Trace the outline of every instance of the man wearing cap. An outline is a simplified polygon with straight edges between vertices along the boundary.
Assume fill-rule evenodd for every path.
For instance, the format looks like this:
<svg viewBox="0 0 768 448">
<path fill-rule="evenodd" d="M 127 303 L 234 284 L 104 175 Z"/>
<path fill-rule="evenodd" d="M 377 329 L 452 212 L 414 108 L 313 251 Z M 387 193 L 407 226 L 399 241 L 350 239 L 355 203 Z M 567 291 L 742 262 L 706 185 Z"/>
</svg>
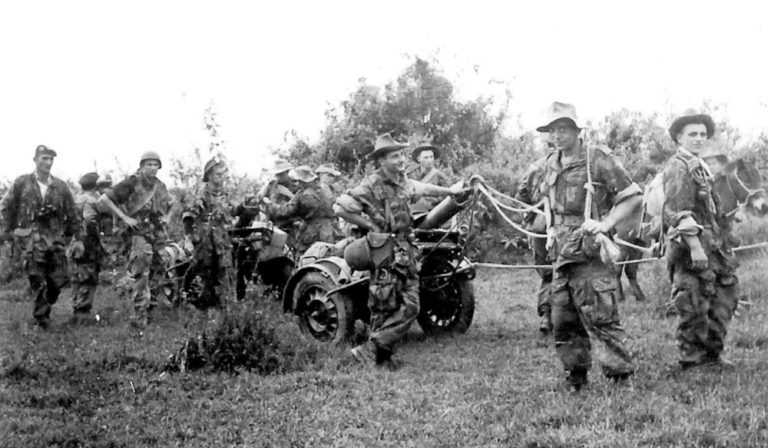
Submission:
<svg viewBox="0 0 768 448">
<path fill-rule="evenodd" d="M 710 168 L 701 158 L 708 141 L 715 134 L 715 123 L 709 115 L 688 110 L 673 122 L 669 129 L 670 136 L 678 146 L 677 151 L 664 168 L 663 177 L 665 199 L 663 209 L 664 226 L 667 230 L 667 260 L 672 282 L 672 295 L 679 318 L 676 335 L 681 355 L 680 366 L 684 369 L 705 365 L 731 366 L 722 356 L 728 324 L 738 303 L 738 279 L 736 275 L 736 263 L 725 231 L 730 225 L 724 220 L 721 199 L 713 190 L 715 180 Z"/>
<path fill-rule="evenodd" d="M 39 145 L 35 151 L 34 160 L 36 168 L 33 173 L 20 176 L 13 182 L 0 207 L 3 218 L 4 234 L 13 234 L 14 242 L 23 255 L 25 269 L 30 283 L 30 291 L 35 297 L 33 316 L 37 325 L 42 328 L 47 328 L 52 305 L 57 301 L 60 291 L 68 282 L 68 275 L 65 248 L 72 238 L 79 240 L 81 219 L 77 212 L 73 196 L 65 182 L 49 174 L 57 152 L 43 145 Z M 77 246 L 83 245 L 79 241 Z"/>
<path fill-rule="evenodd" d="M 98 173 L 90 172 L 83 175 L 79 180 L 82 190 L 75 198 L 75 203 L 79 214 L 82 218 L 82 232 L 83 252 L 77 252 L 73 249 L 70 254 L 74 262 L 74 271 L 72 277 L 72 299 L 74 311 L 73 323 L 85 322 L 88 318 L 93 304 L 93 295 L 98 284 L 99 274 L 104 253 L 100 240 L 99 215 L 95 208 L 99 195 L 97 189 Z"/>
<path fill-rule="evenodd" d="M 333 206 L 334 197 L 317 182 L 318 177 L 309 166 L 299 166 L 293 171 L 292 176 L 299 186 L 299 192 L 288 202 L 281 205 L 269 203 L 268 208 L 270 216 L 281 221 L 301 220 L 297 238 L 296 249 L 299 255 L 305 252 L 311 244 L 318 241 L 330 243 L 334 242 L 335 231 Z"/>
<path fill-rule="evenodd" d="M 550 297 L 556 351 L 568 375 L 567 379 L 569 386 L 577 390 L 587 383 L 587 375 L 592 363 L 590 338 L 597 343 L 597 355 L 604 375 L 613 380 L 619 380 L 633 374 L 635 369 L 632 357 L 625 344 L 626 335 L 619 318 L 618 301 L 620 292 L 616 272 L 601 257 L 601 241 L 611 234 L 616 224 L 626 219 L 641 202 L 641 191 L 624 168 L 602 150 L 586 146 L 580 137 L 582 127 L 573 105 L 555 102 L 548 109 L 546 123 L 536 131 L 548 133 L 554 149 L 547 157 L 544 167 L 542 194 L 548 199 L 552 226 L 548 229 L 550 258 L 555 261 Z"/>
<path fill-rule="evenodd" d="M 167 215 L 171 206 L 171 198 L 164 183 L 157 178 L 157 172 L 162 166 L 159 154 L 154 151 L 146 151 L 141 157 L 138 171 L 109 189 L 99 198 L 98 205 L 101 209 L 107 210 L 120 219 L 127 226 L 126 235 L 130 242 L 130 249 L 127 268 L 132 281 L 130 294 L 133 302 L 133 310 L 130 322 L 132 326 L 141 328 L 147 325 L 149 317 L 148 312 L 154 304 L 151 287 L 163 274 L 163 265 L 159 254 L 166 244 L 167 238 Z"/>
<path fill-rule="evenodd" d="M 204 185 L 197 194 L 192 204 L 185 212 L 182 219 L 185 233 L 191 236 L 193 247 L 192 262 L 185 275 L 184 283 L 186 289 L 197 275 L 203 279 L 203 290 L 201 296 L 193 304 L 201 308 L 223 305 L 221 300 L 231 296 L 232 290 L 230 271 L 232 264 L 232 248 L 230 236 L 227 231 L 230 227 L 234 210 L 229 203 L 224 189 L 225 171 L 225 164 L 216 157 L 205 163 L 203 178 Z"/>
<path fill-rule="evenodd" d="M 440 155 L 438 148 L 430 144 L 419 144 L 413 150 L 411 154 L 412 159 L 418 165 L 408 173 L 407 176 L 420 182 L 430 184 L 441 186 L 448 186 L 450 183 L 445 175 L 440 170 L 435 167 L 435 161 Z M 427 213 L 442 199 L 438 198 L 430 198 L 422 197 L 412 205 L 413 213 Z"/>
<path fill-rule="evenodd" d="M 415 248 L 411 240 L 413 222 L 409 203 L 419 195 L 443 197 L 464 192 L 460 184 L 450 188 L 427 184 L 405 177 L 406 157 L 403 150 L 408 144 L 396 142 L 388 133 L 377 138 L 374 149 L 370 156 L 380 167 L 358 185 L 339 197 L 334 206 L 335 214 L 350 223 L 368 231 L 389 234 L 394 240 L 394 250 L 389 260 L 371 272 L 368 304 L 371 314 L 370 336 L 367 342 L 352 349 L 353 356 L 359 361 L 367 365 L 382 364 L 390 360 L 395 345 L 405 334 L 419 312 L 419 269 Z"/>
</svg>

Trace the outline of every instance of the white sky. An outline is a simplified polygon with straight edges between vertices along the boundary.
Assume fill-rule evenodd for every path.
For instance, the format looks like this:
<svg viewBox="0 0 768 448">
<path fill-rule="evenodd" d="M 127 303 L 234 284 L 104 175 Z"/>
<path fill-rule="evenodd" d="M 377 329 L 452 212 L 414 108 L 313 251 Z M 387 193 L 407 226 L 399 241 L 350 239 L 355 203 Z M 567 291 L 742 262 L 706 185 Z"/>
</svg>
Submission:
<svg viewBox="0 0 768 448">
<path fill-rule="evenodd" d="M 499 90 L 489 80 L 510 81 L 514 97 L 511 113 L 520 114 L 523 127 L 534 127 L 546 106 L 553 100 L 574 102 L 585 118 L 597 119 L 622 107 L 666 113 L 699 104 L 705 99 L 727 103 L 730 120 L 746 131 L 768 130 L 768 81 L 766 7 L 759 2 L 605 1 L 486 2 L 326 1 L 265 2 L 131 1 L 7 1 L 0 4 L 0 115 L 1 179 L 32 171 L 34 147 L 41 142 L 59 151 L 53 174 L 74 179 L 87 170 L 136 166 L 141 151 L 155 149 L 165 157 L 187 154 L 195 144 L 205 149 L 207 142 L 202 126 L 203 109 L 214 99 L 235 172 L 256 174 L 272 165 L 268 147 L 279 146 L 289 128 L 315 141 L 325 121 L 323 111 L 347 97 L 362 76 L 379 85 L 393 79 L 413 60 L 407 55 L 437 56 L 446 75 L 453 81 L 462 99 Z"/>
</svg>

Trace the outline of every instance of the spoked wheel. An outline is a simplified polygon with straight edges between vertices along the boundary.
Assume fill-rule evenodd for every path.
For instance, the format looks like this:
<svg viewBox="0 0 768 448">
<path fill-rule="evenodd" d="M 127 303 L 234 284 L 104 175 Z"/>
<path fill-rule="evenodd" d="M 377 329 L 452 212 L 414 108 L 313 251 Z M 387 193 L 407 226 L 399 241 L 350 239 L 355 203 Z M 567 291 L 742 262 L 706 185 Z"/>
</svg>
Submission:
<svg viewBox="0 0 768 448">
<path fill-rule="evenodd" d="M 434 264 L 426 265 L 422 272 L 423 277 L 420 288 L 420 311 L 417 321 L 422 329 L 426 334 L 435 335 L 450 333 L 464 333 L 469 329 L 474 315 L 475 300 L 473 287 L 471 280 L 461 276 L 428 278 L 432 275 L 449 274 L 453 271 L 453 266 L 446 262 L 438 262 Z"/>
<path fill-rule="evenodd" d="M 327 292 L 335 288 L 335 283 L 330 279 L 317 272 L 309 272 L 299 281 L 294 291 L 294 297 L 298 298 L 297 302 L 299 325 L 301 332 L 318 342 L 331 345 L 340 343 L 348 340 L 352 332 L 353 324 L 353 312 L 351 300 L 342 294 L 334 294 L 328 297 Z"/>
</svg>

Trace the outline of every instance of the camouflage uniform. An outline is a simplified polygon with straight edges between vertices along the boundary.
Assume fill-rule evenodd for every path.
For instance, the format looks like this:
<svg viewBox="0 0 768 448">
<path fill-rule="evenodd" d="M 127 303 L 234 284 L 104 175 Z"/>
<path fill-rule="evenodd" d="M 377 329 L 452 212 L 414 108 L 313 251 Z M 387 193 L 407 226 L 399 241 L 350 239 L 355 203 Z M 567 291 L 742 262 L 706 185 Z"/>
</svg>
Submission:
<svg viewBox="0 0 768 448">
<path fill-rule="evenodd" d="M 541 190 L 546 160 L 546 156 L 534 161 L 531 165 L 523 174 L 518 185 L 517 199 L 527 204 L 534 204 L 542 199 Z M 551 305 L 549 301 L 549 290 L 553 275 L 553 270 L 541 268 L 536 270 L 541 279 L 537 300 L 537 313 L 539 317 L 551 316 Z M 545 238 L 529 238 L 533 253 L 534 264 L 541 265 L 551 265 L 553 261 L 549 258 Z M 525 228 L 532 232 L 542 234 L 546 233 L 546 220 L 542 214 L 530 212 L 524 218 Z"/>
<path fill-rule="evenodd" d="M 156 178 L 152 184 L 147 184 L 139 173 L 131 176 L 107 190 L 105 194 L 112 202 L 125 208 L 128 216 L 138 220 L 140 226 L 138 230 L 126 229 L 125 234 L 130 241 L 130 251 L 127 265 L 128 273 L 132 279 L 131 296 L 134 307 L 134 318 L 146 320 L 148 311 L 154 304 L 155 298 L 150 290 L 155 290 L 164 273 L 164 266 L 160 253 L 164 248 L 168 238 L 166 229 L 165 216 L 171 205 L 171 198 L 164 183 Z"/>
<path fill-rule="evenodd" d="M 228 203 L 226 195 L 222 191 L 218 191 L 208 182 L 198 194 L 189 210 L 184 215 L 193 219 L 193 230 L 192 241 L 194 246 L 192 262 L 185 276 L 185 287 L 189 286 L 192 280 L 198 275 L 204 280 L 202 295 L 196 305 L 204 307 L 221 305 L 221 298 L 231 295 L 231 281 L 229 272 L 232 265 L 232 248 L 230 236 L 227 231 L 231 226 L 231 221 L 233 209 Z"/>
<path fill-rule="evenodd" d="M 246 297 L 245 296 L 247 282 L 251 280 L 253 273 L 256 267 L 257 257 L 249 251 L 250 243 L 244 242 L 233 242 L 233 247 L 232 251 L 235 262 L 236 269 L 236 298 L 240 300 Z M 258 207 L 258 203 L 255 198 L 251 198 L 236 206 L 233 211 L 233 216 L 237 218 L 234 228 L 245 228 L 251 226 L 253 222 L 259 215 Z"/>
<path fill-rule="evenodd" d="M 404 176 L 389 177 L 383 169 L 379 169 L 362 181 L 360 185 L 350 190 L 337 201 L 337 205 L 350 213 L 365 213 L 371 221 L 384 232 L 393 235 L 395 245 L 393 257 L 379 268 L 371 272 L 370 279 L 368 306 L 371 312 L 370 341 L 376 345 L 379 357 L 386 359 L 392 352 L 395 343 L 402 338 L 418 315 L 420 307 L 419 298 L 419 268 L 416 250 L 411 240 L 412 226 L 412 218 L 409 204 L 413 198 L 421 193 L 421 183 L 408 179 Z M 342 198 L 353 198 L 348 204 Z"/>
<path fill-rule="evenodd" d="M 334 198 L 328 194 L 328 190 L 324 188 L 316 182 L 309 184 L 288 202 L 282 205 L 274 205 L 270 207 L 270 215 L 279 221 L 287 221 L 295 219 L 301 220 L 296 243 L 296 250 L 300 254 L 306 251 L 313 243 L 318 241 L 330 243 L 334 243 L 335 229 L 334 216 L 332 208 Z"/>
<path fill-rule="evenodd" d="M 83 219 L 82 239 L 85 249 L 82 257 L 76 258 L 72 278 L 73 304 L 75 312 L 89 313 L 92 307 L 94 293 L 98 283 L 101 264 L 105 253 L 101 244 L 100 238 L 98 213 L 94 207 L 98 199 L 98 193 L 94 191 L 90 192 L 85 191 L 79 194 L 75 199 L 76 206 L 79 214 Z"/>
<path fill-rule="evenodd" d="M 552 210 L 555 238 L 549 257 L 556 261 L 551 290 L 551 301 L 556 351 L 566 371 L 570 372 L 572 378 L 584 376 L 591 366 L 591 336 L 601 343 L 598 355 L 604 375 L 617 378 L 635 372 L 632 357 L 625 345 L 626 334 L 620 322 L 618 309 L 619 287 L 616 272 L 601 261 L 595 237 L 582 231 L 586 198 L 587 168 L 587 150 L 582 146 L 576 156 L 563 166 L 559 152 L 550 153 L 546 160 L 542 191 L 549 199 Z M 594 190 L 591 215 L 594 219 L 607 215 L 612 207 L 630 197 L 640 194 L 640 190 L 623 167 L 611 157 L 596 149 L 590 149 L 590 169 Z"/>
<path fill-rule="evenodd" d="M 408 178 L 417 180 L 420 182 L 439 186 L 448 187 L 450 183 L 446 175 L 436 168 L 433 167 L 429 172 L 425 173 L 418 166 L 406 174 Z M 441 202 L 443 198 L 431 197 L 421 197 L 412 204 L 411 206 L 414 213 L 427 213 L 434 208 L 437 204 Z"/>
<path fill-rule="evenodd" d="M 695 364 L 718 360 L 723 349 L 728 324 L 738 303 L 738 279 L 735 272 L 737 266 L 729 244 L 728 231 L 730 224 L 721 211 L 721 196 L 712 192 L 714 180 L 705 164 L 697 157 L 683 150 L 677 152 L 664 169 L 664 192 L 666 198 L 663 211 L 664 226 L 667 230 L 668 247 L 667 251 L 668 265 L 672 281 L 672 293 L 679 318 L 677 330 L 677 338 L 683 364 Z M 684 235 L 697 235 L 708 259 L 708 268 L 701 270 L 692 270 L 690 254 L 684 240 Z"/>
<path fill-rule="evenodd" d="M 3 201 L 2 211 L 5 234 L 13 232 L 15 243 L 23 255 L 25 270 L 29 279 L 31 292 L 35 296 L 34 317 L 40 324 L 47 324 L 53 303 L 57 301 L 60 291 L 68 282 L 69 278 L 65 253 L 65 247 L 73 236 L 79 239 L 81 218 L 78 216 L 73 197 L 67 185 L 60 179 L 50 176 L 45 197 L 42 196 L 36 173 L 21 176 L 15 180 Z"/>
</svg>

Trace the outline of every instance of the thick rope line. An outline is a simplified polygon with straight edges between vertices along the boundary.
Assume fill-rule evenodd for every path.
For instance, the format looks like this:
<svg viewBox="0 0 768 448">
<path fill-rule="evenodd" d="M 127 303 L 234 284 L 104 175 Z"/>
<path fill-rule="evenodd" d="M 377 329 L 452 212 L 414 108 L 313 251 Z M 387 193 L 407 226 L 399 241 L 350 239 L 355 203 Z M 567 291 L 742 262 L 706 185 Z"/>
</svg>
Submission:
<svg viewBox="0 0 768 448">
<path fill-rule="evenodd" d="M 510 219 L 501 209 L 498 204 L 498 201 L 490 195 L 488 191 L 481 185 L 479 187 L 479 191 L 483 193 L 489 200 L 491 204 L 508 224 L 520 232 L 524 234 L 533 238 L 547 238 L 547 234 L 540 234 L 528 231 L 521 226 Z"/>
<path fill-rule="evenodd" d="M 479 187 L 484 190 L 483 193 L 487 196 L 490 201 L 494 201 L 504 208 L 512 212 L 521 213 L 527 213 L 531 212 L 544 215 L 544 211 L 540 208 L 544 201 L 540 201 L 535 204 L 526 204 L 525 202 L 504 194 L 496 190 L 491 187 L 480 184 Z M 497 195 L 504 199 L 511 201 L 522 206 L 521 208 L 513 207 L 503 203 L 497 199 L 493 197 L 493 195 Z"/>
</svg>

